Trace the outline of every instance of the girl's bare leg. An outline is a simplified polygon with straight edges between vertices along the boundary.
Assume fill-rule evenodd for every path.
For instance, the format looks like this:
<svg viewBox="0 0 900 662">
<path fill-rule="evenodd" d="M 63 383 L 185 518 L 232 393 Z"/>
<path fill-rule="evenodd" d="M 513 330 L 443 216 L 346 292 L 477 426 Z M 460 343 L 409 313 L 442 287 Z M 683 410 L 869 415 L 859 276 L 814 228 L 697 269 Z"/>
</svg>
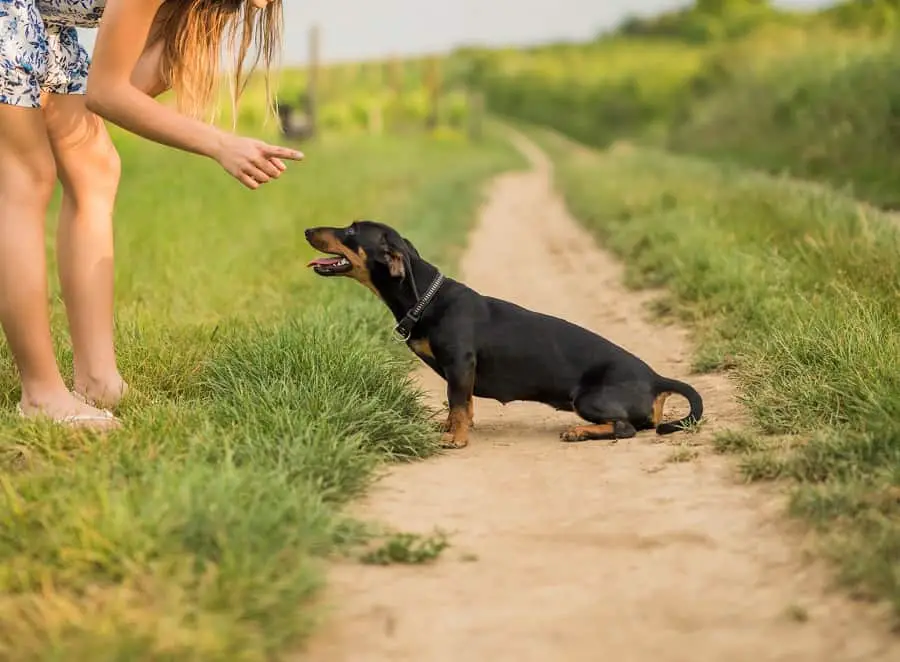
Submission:
<svg viewBox="0 0 900 662">
<path fill-rule="evenodd" d="M 49 94 L 44 104 L 44 115 L 50 142 L 63 190 L 63 198 L 58 228 L 57 245 L 60 278 L 70 326 L 74 352 L 74 389 L 90 401 L 104 407 L 114 407 L 129 388 L 118 370 L 114 347 L 114 259 L 112 218 L 120 174 L 119 157 L 102 120 L 86 109 L 84 96 Z M 162 42 L 147 46 L 135 69 L 131 83 L 155 97 L 166 89 L 159 76 Z"/>
<path fill-rule="evenodd" d="M 59 274 L 73 343 L 75 391 L 102 407 L 114 407 L 128 388 L 118 370 L 114 348 L 113 320 L 114 314 L 113 210 L 119 179 L 120 167 L 118 155 L 102 120 L 86 109 L 83 95 L 49 95 L 44 105 L 44 115 L 50 142 L 63 192 L 57 238 Z"/>
<path fill-rule="evenodd" d="M 85 425 L 108 427 L 115 422 L 99 419 L 101 412 L 77 400 L 67 389 L 56 364 L 49 325 L 44 228 L 46 210 L 55 184 L 56 171 L 42 112 L 37 109 L 0 105 L 0 320 L 20 374 L 22 386 L 21 408 L 26 415 L 42 414 L 58 419 L 76 415 L 99 416 L 81 421 Z"/>
</svg>

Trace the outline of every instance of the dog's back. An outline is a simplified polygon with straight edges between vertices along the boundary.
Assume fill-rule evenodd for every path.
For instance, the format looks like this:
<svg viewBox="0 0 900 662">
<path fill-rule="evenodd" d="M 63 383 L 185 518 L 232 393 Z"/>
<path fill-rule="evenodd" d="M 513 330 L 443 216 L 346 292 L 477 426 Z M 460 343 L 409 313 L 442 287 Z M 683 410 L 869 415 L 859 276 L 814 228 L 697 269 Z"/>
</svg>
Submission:
<svg viewBox="0 0 900 662">
<path fill-rule="evenodd" d="M 614 363 L 629 367 L 645 379 L 655 374 L 643 361 L 606 339 L 580 326 L 561 318 L 531 310 L 517 304 L 493 297 L 481 295 L 463 284 L 454 281 L 449 284 L 447 295 L 455 301 L 444 313 L 458 320 L 465 317 L 472 326 L 476 357 L 476 377 L 473 394 L 506 402 L 522 400 L 541 402 L 562 410 L 571 410 L 573 394 L 587 370 L 602 370 Z"/>
</svg>

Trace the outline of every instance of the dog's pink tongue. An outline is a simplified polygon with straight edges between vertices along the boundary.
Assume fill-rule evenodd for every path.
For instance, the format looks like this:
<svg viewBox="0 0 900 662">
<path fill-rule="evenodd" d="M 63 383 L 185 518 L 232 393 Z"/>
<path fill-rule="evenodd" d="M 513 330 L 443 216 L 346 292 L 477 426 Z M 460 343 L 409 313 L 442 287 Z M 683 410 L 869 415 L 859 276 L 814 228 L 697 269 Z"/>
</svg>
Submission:
<svg viewBox="0 0 900 662">
<path fill-rule="evenodd" d="M 317 266 L 326 266 L 335 264 L 340 261 L 341 258 L 334 258 L 324 257 L 322 258 L 316 258 L 310 261 L 307 266 L 310 267 Z"/>
</svg>

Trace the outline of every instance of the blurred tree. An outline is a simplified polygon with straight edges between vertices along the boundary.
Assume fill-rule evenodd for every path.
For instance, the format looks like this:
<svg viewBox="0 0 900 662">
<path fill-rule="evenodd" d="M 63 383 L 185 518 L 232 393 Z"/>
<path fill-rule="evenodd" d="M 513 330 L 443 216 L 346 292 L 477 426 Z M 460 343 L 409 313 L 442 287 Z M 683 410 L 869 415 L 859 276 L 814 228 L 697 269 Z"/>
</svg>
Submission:
<svg viewBox="0 0 900 662">
<path fill-rule="evenodd" d="M 756 9 L 770 6 L 769 0 L 697 0 L 695 4 L 695 8 L 698 12 L 711 15 L 721 16 L 750 9 Z"/>
</svg>

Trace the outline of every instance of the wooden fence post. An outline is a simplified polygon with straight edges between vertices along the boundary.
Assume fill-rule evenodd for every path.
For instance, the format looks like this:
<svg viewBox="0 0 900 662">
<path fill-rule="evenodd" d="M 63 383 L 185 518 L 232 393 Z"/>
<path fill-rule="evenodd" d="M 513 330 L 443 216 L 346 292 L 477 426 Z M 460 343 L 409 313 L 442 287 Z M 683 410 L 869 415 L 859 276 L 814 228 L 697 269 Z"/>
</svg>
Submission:
<svg viewBox="0 0 900 662">
<path fill-rule="evenodd" d="M 441 95 L 441 80 L 440 63 L 436 55 L 428 58 L 426 63 L 425 78 L 425 84 L 429 99 L 429 109 L 426 121 L 426 127 L 431 130 L 435 129 L 438 125 L 439 119 L 439 110 Z"/>
<path fill-rule="evenodd" d="M 467 96 L 468 98 L 468 128 L 469 138 L 474 141 L 478 141 L 482 139 L 485 108 L 484 94 L 480 89 L 469 87 Z"/>
<path fill-rule="evenodd" d="M 320 30 L 317 24 L 310 27 L 309 36 L 309 51 L 308 74 L 306 101 L 306 106 L 305 110 L 308 118 L 310 133 L 312 135 L 317 135 L 318 125 L 318 90 L 320 58 Z"/>
</svg>

